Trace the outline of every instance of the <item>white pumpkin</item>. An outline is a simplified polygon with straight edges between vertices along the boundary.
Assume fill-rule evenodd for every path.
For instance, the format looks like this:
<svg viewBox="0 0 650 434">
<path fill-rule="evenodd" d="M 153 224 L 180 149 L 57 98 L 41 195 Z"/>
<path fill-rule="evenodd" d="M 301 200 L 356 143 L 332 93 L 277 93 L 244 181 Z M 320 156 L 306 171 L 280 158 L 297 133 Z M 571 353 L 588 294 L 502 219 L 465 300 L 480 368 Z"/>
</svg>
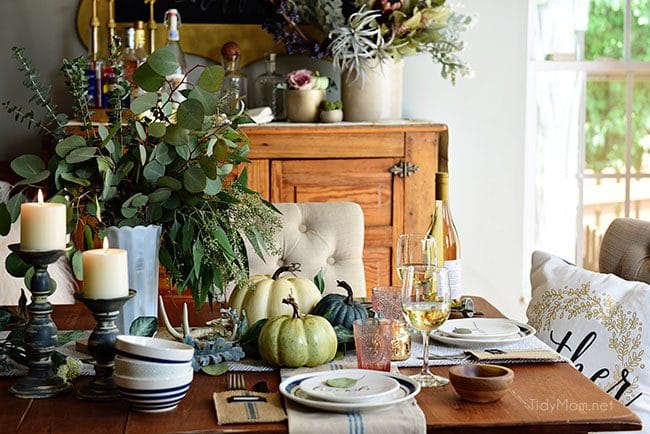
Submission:
<svg viewBox="0 0 650 434">
<path fill-rule="evenodd" d="M 299 271 L 299 266 L 293 265 L 280 267 L 273 275 L 257 275 L 251 277 L 251 285 L 237 287 L 230 296 L 229 303 L 231 307 L 236 309 L 240 316 L 243 309 L 246 313 L 249 326 L 264 318 L 270 318 L 281 315 L 291 315 L 293 311 L 291 305 L 283 304 L 282 300 L 291 295 L 298 305 L 301 312 L 310 312 L 321 299 L 321 295 L 315 284 L 311 280 L 294 276 L 281 277 L 282 273 L 287 272 Z"/>
</svg>

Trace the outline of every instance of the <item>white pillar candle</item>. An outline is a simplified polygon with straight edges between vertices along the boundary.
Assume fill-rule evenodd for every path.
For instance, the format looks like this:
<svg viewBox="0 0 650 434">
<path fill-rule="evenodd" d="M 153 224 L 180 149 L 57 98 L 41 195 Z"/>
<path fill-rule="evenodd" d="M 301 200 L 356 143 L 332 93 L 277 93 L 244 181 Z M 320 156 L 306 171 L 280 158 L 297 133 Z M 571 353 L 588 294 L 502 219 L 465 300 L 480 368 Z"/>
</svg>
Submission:
<svg viewBox="0 0 650 434">
<path fill-rule="evenodd" d="M 129 292 L 127 251 L 122 249 L 110 249 L 108 243 L 108 239 L 104 237 L 104 249 L 99 249 L 87 250 L 82 253 L 83 271 L 83 291 L 84 297 L 92 299 L 109 299 L 123 297 L 127 296 Z"/>
<path fill-rule="evenodd" d="M 38 202 L 21 204 L 20 222 L 21 226 L 21 235 L 20 240 L 21 250 L 30 251 L 41 251 L 62 250 L 66 249 L 66 205 L 59 203 L 44 203 L 41 189 L 38 193 Z"/>
</svg>

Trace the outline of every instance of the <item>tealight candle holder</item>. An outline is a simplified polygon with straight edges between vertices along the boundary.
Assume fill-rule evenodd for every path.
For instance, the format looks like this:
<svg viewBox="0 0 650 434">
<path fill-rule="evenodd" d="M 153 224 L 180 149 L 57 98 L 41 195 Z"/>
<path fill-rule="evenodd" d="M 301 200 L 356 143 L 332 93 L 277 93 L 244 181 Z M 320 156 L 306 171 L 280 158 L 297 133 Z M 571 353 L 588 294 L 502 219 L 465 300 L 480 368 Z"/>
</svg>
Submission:
<svg viewBox="0 0 650 434">
<path fill-rule="evenodd" d="M 53 307 L 47 298 L 56 290 L 52 285 L 50 276 L 47 270 L 48 265 L 54 263 L 66 250 L 34 251 L 22 250 L 20 244 L 12 244 L 8 246 L 11 251 L 15 253 L 25 262 L 33 267 L 35 271 L 30 283 L 31 303 L 25 307 L 29 315 L 29 320 L 25 330 L 24 339 L 28 371 L 27 375 L 19 380 L 9 389 L 9 393 L 20 398 L 49 398 L 63 394 L 71 390 L 72 385 L 54 374 L 51 356 L 57 343 L 57 329 L 51 317 Z"/>
<path fill-rule="evenodd" d="M 128 296 L 109 299 L 95 299 L 85 297 L 83 293 L 76 293 L 75 298 L 86 305 L 93 315 L 97 323 L 89 338 L 88 345 L 89 352 L 95 360 L 95 378 L 75 394 L 78 398 L 87 400 L 100 401 L 120 399 L 113 377 L 114 369 L 114 360 L 116 353 L 115 344 L 116 338 L 119 332 L 115 322 L 123 305 L 136 295 L 136 291 L 131 289 Z"/>
</svg>

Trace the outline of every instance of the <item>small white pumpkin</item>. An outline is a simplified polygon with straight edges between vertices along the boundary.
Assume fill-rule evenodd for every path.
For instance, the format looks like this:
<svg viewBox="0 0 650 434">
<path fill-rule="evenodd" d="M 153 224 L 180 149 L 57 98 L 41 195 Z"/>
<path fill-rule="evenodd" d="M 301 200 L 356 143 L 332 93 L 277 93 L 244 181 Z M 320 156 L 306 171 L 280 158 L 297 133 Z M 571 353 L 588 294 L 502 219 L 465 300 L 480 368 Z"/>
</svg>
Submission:
<svg viewBox="0 0 650 434">
<path fill-rule="evenodd" d="M 294 276 L 282 277 L 282 273 L 299 271 L 300 264 L 293 264 L 280 267 L 272 276 L 266 275 L 257 275 L 250 278 L 252 285 L 237 287 L 230 296 L 229 303 L 232 308 L 236 309 L 241 318 L 242 310 L 246 312 L 248 322 L 250 326 L 260 319 L 284 315 L 291 315 L 293 311 L 291 306 L 283 303 L 282 300 L 292 295 L 301 312 L 310 312 L 321 299 L 321 295 L 317 287 L 311 280 Z"/>
</svg>

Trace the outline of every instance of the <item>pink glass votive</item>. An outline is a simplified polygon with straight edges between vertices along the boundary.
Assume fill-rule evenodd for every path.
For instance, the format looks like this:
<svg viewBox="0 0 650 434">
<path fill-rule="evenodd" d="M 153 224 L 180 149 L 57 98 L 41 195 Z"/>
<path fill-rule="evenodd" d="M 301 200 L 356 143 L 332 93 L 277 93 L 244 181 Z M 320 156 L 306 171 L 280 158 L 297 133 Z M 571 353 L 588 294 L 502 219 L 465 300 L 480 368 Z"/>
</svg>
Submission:
<svg viewBox="0 0 650 434">
<path fill-rule="evenodd" d="M 357 319 L 353 323 L 353 329 L 357 358 L 358 368 L 385 371 L 390 371 L 392 346 L 391 342 L 392 338 L 392 327 L 393 321 L 388 319 L 370 318 Z"/>
</svg>

